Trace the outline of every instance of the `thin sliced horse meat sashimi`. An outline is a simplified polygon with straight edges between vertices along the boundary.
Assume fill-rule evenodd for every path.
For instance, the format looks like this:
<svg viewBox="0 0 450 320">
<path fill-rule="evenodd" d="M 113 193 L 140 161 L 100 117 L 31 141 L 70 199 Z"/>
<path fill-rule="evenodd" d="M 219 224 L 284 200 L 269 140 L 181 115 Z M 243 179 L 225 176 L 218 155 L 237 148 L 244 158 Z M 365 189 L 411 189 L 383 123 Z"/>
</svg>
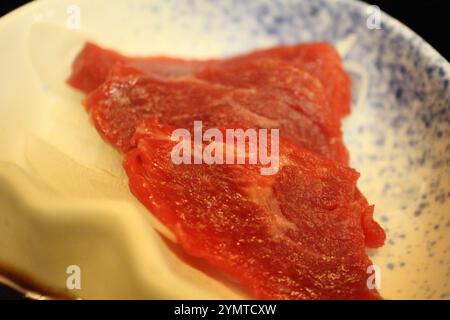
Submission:
<svg viewBox="0 0 450 320">
<path fill-rule="evenodd" d="M 276 99 L 281 99 L 300 112 L 304 113 L 322 128 L 330 137 L 329 139 L 342 146 L 343 151 L 345 147 L 342 141 L 342 134 L 340 130 L 340 119 L 335 117 L 335 112 L 329 108 L 322 92 L 321 84 L 308 73 L 277 60 L 258 58 L 247 62 L 241 61 L 236 64 L 229 64 L 225 68 L 219 65 L 207 67 L 198 73 L 195 77 L 215 83 L 243 88 L 257 88 L 263 93 Z M 363 195 L 358 190 L 358 197 L 364 206 L 368 208 L 362 216 L 362 223 L 366 236 L 366 246 L 373 248 L 384 245 L 385 234 L 380 225 L 373 220 L 373 206 L 369 206 Z M 341 153 L 341 157 L 328 157 L 348 164 L 348 154 Z M 311 95 L 305 98 L 306 102 L 300 100 L 300 92 Z"/>
<path fill-rule="evenodd" d="M 318 127 L 307 118 L 280 101 L 278 95 L 271 98 L 248 89 L 232 89 L 192 79 L 183 79 L 171 80 L 143 74 L 135 69 L 117 65 L 113 70 L 110 80 L 106 81 L 102 86 L 90 94 L 85 102 L 88 111 L 94 124 L 102 137 L 121 152 L 126 152 L 133 148 L 132 137 L 139 122 L 148 118 L 157 119 L 161 122 L 179 128 L 191 129 L 195 120 L 202 120 L 205 128 L 211 128 L 240 125 L 247 128 L 266 128 L 271 127 L 280 128 L 281 135 L 311 150 L 345 163 L 347 154 L 342 144 L 330 145 L 328 137 L 324 136 Z M 371 208 L 364 211 L 361 221 L 367 234 L 367 247 L 378 247 L 384 243 L 384 230 L 372 219 L 373 209 L 358 191 L 358 197 L 364 207 Z"/>
<path fill-rule="evenodd" d="M 320 81 L 314 76 L 281 60 L 269 58 L 270 59 L 252 59 L 246 62 L 242 62 L 238 64 L 232 64 L 225 67 L 218 65 L 207 67 L 195 75 L 198 78 L 210 82 L 238 88 L 256 89 L 263 94 L 267 95 L 268 99 L 272 100 L 279 99 L 301 113 L 306 115 L 324 131 L 328 136 L 339 139 L 342 135 L 340 118 L 336 116 L 336 112 L 330 108 L 325 89 Z"/>
<path fill-rule="evenodd" d="M 231 275 L 248 288 L 259 298 L 280 299 L 380 299 L 378 292 L 368 288 L 368 267 L 372 264 L 365 252 L 365 246 L 374 248 L 383 245 L 385 238 L 384 230 L 373 219 L 373 208 L 357 188 L 358 173 L 348 167 L 348 154 L 342 140 L 339 119 L 350 111 L 350 81 L 334 48 L 325 43 L 311 43 L 266 49 L 222 60 L 188 60 L 166 57 L 130 57 L 87 43 L 74 62 L 69 84 L 89 93 L 84 104 L 95 126 L 103 138 L 125 155 L 124 167 L 129 177 L 130 189 L 143 204 L 172 231 L 187 253 L 201 258 Z M 280 166 L 277 174 L 266 176 L 260 174 L 261 164 L 195 165 L 175 164 L 170 157 L 176 142 L 171 140 L 172 131 L 181 127 L 191 131 L 194 121 L 203 121 L 203 128 L 280 128 Z M 228 152 L 235 147 L 218 143 Z"/>
<path fill-rule="evenodd" d="M 104 49 L 88 41 L 73 63 L 71 76 L 68 81 L 70 85 L 87 93 L 93 90 L 105 81 L 111 68 L 115 63 L 120 62 L 132 67 L 138 68 L 145 72 L 152 72 L 164 76 L 182 76 L 196 73 L 208 66 L 219 66 L 223 68 L 260 59 L 275 58 L 284 60 L 299 68 L 304 70 L 319 78 L 323 85 L 332 108 L 338 116 L 346 116 L 350 111 L 351 89 L 349 77 L 343 68 L 340 56 L 332 46 L 326 43 L 305 43 L 292 46 L 281 46 L 273 48 L 254 51 L 254 52 L 226 59 L 196 60 L 188 60 L 166 57 L 127 57 L 112 50 Z"/>
<path fill-rule="evenodd" d="M 314 42 L 312 43 L 303 43 L 291 46 L 279 46 L 267 49 L 257 50 L 250 53 L 223 60 L 218 65 L 225 68 L 228 66 L 244 63 L 264 58 L 276 58 L 281 59 L 290 63 L 294 66 L 310 73 L 320 79 L 326 91 L 331 107 L 338 116 L 342 117 L 350 114 L 351 92 L 351 79 L 345 71 L 342 64 L 341 57 L 334 47 L 325 42 Z"/>
<path fill-rule="evenodd" d="M 128 66 L 136 68 L 144 72 L 154 73 L 163 76 L 180 76 L 193 74 L 201 70 L 206 65 L 207 61 L 190 60 L 159 56 L 153 57 L 128 57 L 112 50 L 102 48 L 88 41 L 72 63 L 72 72 L 70 78 L 66 81 L 73 87 L 88 93 L 100 86 L 106 79 L 113 66 L 117 63 L 122 63 Z"/>
<path fill-rule="evenodd" d="M 274 175 L 266 176 L 259 174 L 260 165 L 237 164 L 211 165 L 175 165 L 171 159 L 171 151 L 178 142 L 170 140 L 174 128 L 148 120 L 139 126 L 133 139 L 137 147 L 125 155 L 124 167 L 129 178 L 130 189 L 139 200 L 175 234 L 180 245 L 191 255 L 205 259 L 212 265 L 225 271 L 253 292 L 257 298 L 270 299 L 380 299 L 376 290 L 367 288 L 368 268 L 372 263 L 366 255 L 364 234 L 360 223 L 362 212 L 367 209 L 356 197 L 356 182 L 359 175 L 355 171 L 298 146 L 284 139 L 279 142 L 279 172 Z M 233 146 L 225 145 L 223 149 L 236 151 Z"/>
<path fill-rule="evenodd" d="M 328 132 L 304 114 L 297 111 L 304 104 L 307 108 L 318 109 L 323 108 L 309 96 L 315 97 L 320 94 L 318 86 L 313 93 L 306 85 L 291 92 L 289 97 L 281 91 L 272 95 L 265 89 L 238 89 L 210 83 L 190 77 L 186 78 L 168 79 L 149 74 L 144 74 L 140 71 L 117 64 L 113 69 L 109 79 L 87 97 L 85 104 L 94 124 L 104 139 L 121 151 L 126 152 L 132 147 L 130 140 L 139 121 L 146 118 L 155 118 L 164 123 L 179 128 L 192 128 L 195 120 L 202 120 L 205 127 L 213 128 L 237 125 L 249 128 L 280 128 L 280 134 L 307 148 L 343 163 L 349 162 L 347 150 L 339 137 L 330 137 Z M 292 108 L 294 100 L 296 109 Z M 298 100 L 292 96 L 297 94 Z"/>
</svg>

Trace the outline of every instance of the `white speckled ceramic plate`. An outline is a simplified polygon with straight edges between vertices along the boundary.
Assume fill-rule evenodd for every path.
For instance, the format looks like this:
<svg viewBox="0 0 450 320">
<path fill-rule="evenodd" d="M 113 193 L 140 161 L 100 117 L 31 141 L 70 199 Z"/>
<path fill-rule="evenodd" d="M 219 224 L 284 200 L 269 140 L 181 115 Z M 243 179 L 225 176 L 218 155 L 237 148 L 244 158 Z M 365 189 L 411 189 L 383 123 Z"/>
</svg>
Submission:
<svg viewBox="0 0 450 320">
<path fill-rule="evenodd" d="M 307 0 L 272 1 L 170 1 L 42 0 L 34 2 L 0 19 L 0 183 L 0 273 L 11 282 L 46 294 L 84 298 L 247 298 L 246 293 L 222 275 L 208 269 L 199 261 L 186 257 L 154 230 L 165 230 L 130 194 L 118 154 L 102 141 L 90 124 L 81 104 L 82 95 L 65 85 L 72 59 L 87 39 L 129 54 L 164 54 L 200 58 L 226 55 L 277 44 L 316 40 L 325 40 L 336 44 L 345 58 L 345 64 L 354 81 L 354 111 L 344 124 L 345 138 L 351 152 L 352 165 L 361 172 L 360 188 L 376 206 L 376 217 L 388 231 L 388 243 L 370 255 L 381 270 L 381 293 L 386 298 L 450 298 L 450 119 L 449 64 L 425 42 L 396 20 L 382 14 L 379 29 L 367 28 L 377 21 L 376 11 L 367 9 L 367 5 L 355 1 Z M 67 267 L 75 264 L 81 268 L 81 289 L 66 289 Z"/>
</svg>

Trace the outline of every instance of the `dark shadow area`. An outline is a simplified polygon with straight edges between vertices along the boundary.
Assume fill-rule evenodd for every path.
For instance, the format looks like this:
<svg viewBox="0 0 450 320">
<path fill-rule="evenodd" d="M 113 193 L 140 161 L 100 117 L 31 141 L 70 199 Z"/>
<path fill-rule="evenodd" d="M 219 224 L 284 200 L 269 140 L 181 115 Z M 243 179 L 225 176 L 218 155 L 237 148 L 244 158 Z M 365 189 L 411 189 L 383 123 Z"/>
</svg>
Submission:
<svg viewBox="0 0 450 320">
<path fill-rule="evenodd" d="M 450 1 L 446 0 L 409 1 L 397 0 L 365 0 L 370 3 L 379 6 L 382 10 L 400 21 L 412 29 L 430 44 L 448 60 L 450 60 L 450 29 L 449 25 Z"/>
</svg>

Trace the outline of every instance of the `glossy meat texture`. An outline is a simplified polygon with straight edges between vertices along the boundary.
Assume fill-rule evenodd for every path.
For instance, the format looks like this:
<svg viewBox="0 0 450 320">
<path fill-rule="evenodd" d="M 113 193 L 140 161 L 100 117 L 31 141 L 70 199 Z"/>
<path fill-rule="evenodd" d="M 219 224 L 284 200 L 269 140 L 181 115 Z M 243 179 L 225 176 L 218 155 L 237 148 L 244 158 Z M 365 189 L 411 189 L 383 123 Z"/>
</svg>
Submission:
<svg viewBox="0 0 450 320">
<path fill-rule="evenodd" d="M 73 63 L 71 76 L 68 81 L 70 85 L 87 93 L 93 90 L 106 80 L 110 69 L 115 63 L 119 62 L 146 72 L 150 72 L 165 76 L 181 76 L 193 74 L 209 66 L 219 66 L 223 68 L 244 63 L 252 62 L 258 59 L 280 59 L 290 63 L 294 66 L 310 73 L 321 81 L 325 89 L 331 107 L 337 116 L 341 117 L 346 115 L 350 112 L 351 88 L 350 79 L 343 68 L 340 56 L 332 46 L 326 43 L 305 43 L 292 46 L 281 46 L 268 49 L 258 50 L 251 53 L 220 60 L 187 60 L 168 57 L 128 57 L 111 50 L 104 49 L 88 41 Z"/>
<path fill-rule="evenodd" d="M 259 174 L 259 165 L 174 165 L 169 154 L 176 143 L 170 139 L 173 128 L 149 120 L 138 127 L 134 140 L 137 147 L 128 153 L 123 164 L 129 178 L 130 188 L 136 197 L 176 235 L 178 241 L 189 254 L 205 259 L 212 265 L 225 271 L 253 292 L 257 298 L 270 299 L 380 299 L 376 290 L 369 290 L 367 284 L 368 275 L 367 268 L 372 264 L 365 252 L 365 242 L 361 221 L 362 211 L 369 209 L 356 199 L 356 182 L 359 175 L 355 171 L 300 147 L 284 139 L 280 139 L 280 170 L 277 175 L 265 176 Z"/>
<path fill-rule="evenodd" d="M 276 61 L 264 61 L 266 73 L 258 73 L 254 76 L 259 77 L 259 86 L 238 88 L 209 83 L 192 77 L 171 79 L 160 77 L 118 64 L 114 67 L 108 80 L 86 98 L 85 104 L 94 124 L 104 139 L 124 153 L 131 148 L 130 140 L 139 121 L 146 118 L 156 118 L 160 121 L 178 128 L 192 128 L 194 120 L 202 120 L 205 127 L 241 126 L 247 128 L 280 128 L 280 134 L 307 148 L 343 163 L 347 163 L 348 155 L 340 136 L 339 127 L 329 128 L 334 124 L 325 117 L 315 114 L 314 110 L 327 110 L 326 102 L 320 82 L 283 63 Z M 288 75 L 278 87 L 271 83 L 271 71 L 281 73 L 280 76 Z M 259 68 L 249 70 L 248 75 Z M 290 90 L 289 83 L 295 83 Z"/>
</svg>

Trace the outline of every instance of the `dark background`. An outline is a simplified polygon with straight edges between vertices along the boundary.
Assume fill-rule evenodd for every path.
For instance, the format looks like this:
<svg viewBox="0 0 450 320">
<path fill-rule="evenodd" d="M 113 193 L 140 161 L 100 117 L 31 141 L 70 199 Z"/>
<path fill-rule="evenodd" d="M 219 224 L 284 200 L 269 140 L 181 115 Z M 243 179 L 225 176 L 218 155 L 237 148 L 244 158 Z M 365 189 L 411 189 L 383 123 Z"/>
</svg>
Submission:
<svg viewBox="0 0 450 320">
<path fill-rule="evenodd" d="M 448 60 L 450 60 L 450 0 L 424 0 L 420 1 L 386 0 L 366 0 L 366 2 L 379 6 L 385 12 L 396 18 L 408 26 L 422 37 L 436 49 Z M 30 0 L 1 0 L 0 7 L 0 17 L 23 4 L 30 2 Z M 6 288 L 0 286 L 0 299 L 16 299 L 21 296 Z"/>
</svg>

